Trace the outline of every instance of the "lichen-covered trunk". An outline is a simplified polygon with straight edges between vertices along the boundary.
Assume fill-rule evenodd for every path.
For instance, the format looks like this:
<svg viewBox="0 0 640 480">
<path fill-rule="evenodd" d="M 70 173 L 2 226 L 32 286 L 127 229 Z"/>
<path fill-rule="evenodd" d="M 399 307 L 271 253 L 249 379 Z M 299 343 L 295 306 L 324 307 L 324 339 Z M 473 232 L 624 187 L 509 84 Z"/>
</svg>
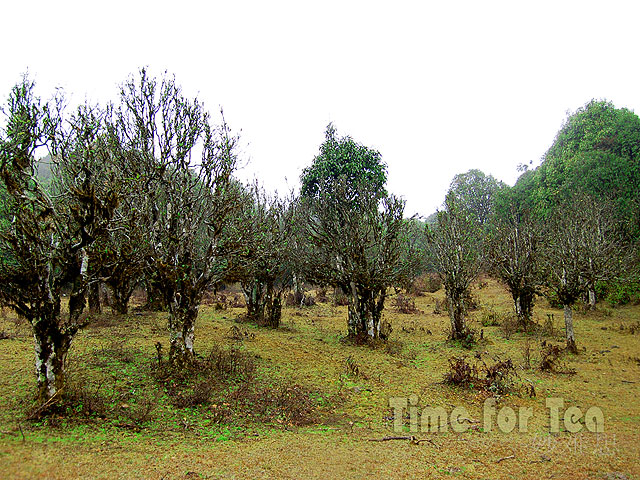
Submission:
<svg viewBox="0 0 640 480">
<path fill-rule="evenodd" d="M 167 311 L 167 302 L 161 286 L 158 281 L 152 280 L 148 280 L 146 283 L 146 288 L 147 300 L 143 308 L 147 311 Z"/>
<path fill-rule="evenodd" d="M 448 295 L 449 312 L 451 327 L 450 338 L 453 340 L 457 340 L 465 338 L 468 332 L 467 331 L 465 319 L 464 295 L 456 294 Z"/>
<path fill-rule="evenodd" d="M 578 353 L 576 344 L 573 324 L 573 320 L 572 309 L 571 305 L 565 304 L 564 307 L 564 316 L 565 322 L 566 338 L 567 348 L 570 352 L 574 353 Z"/>
<path fill-rule="evenodd" d="M 34 347 L 35 351 L 35 371 L 37 382 L 37 399 L 41 402 L 45 402 L 62 390 L 65 380 L 65 360 L 70 347 L 73 335 L 61 331 L 59 313 L 48 312 L 41 315 L 41 317 L 33 322 Z"/>
<path fill-rule="evenodd" d="M 195 323 L 198 315 L 199 303 L 186 301 L 175 294 L 169 306 L 169 322 L 170 344 L 169 357 L 172 364 L 176 366 L 182 366 L 192 362 L 194 355 Z"/>
<path fill-rule="evenodd" d="M 128 305 L 132 292 L 133 291 L 126 288 L 113 288 L 112 310 L 118 314 L 123 315 L 128 314 Z"/>
<path fill-rule="evenodd" d="M 262 326 L 266 326 L 272 328 L 278 328 L 280 324 L 282 309 L 282 292 L 276 290 L 271 281 L 264 282 L 256 279 L 242 286 L 247 306 L 247 317 Z"/>
<path fill-rule="evenodd" d="M 244 296 L 247 309 L 247 317 L 252 320 L 257 322 L 261 321 L 264 316 L 264 286 L 262 282 L 254 279 L 254 280 L 248 283 L 244 283 L 242 286 Z"/>
<path fill-rule="evenodd" d="M 279 327 L 282 314 L 282 293 L 276 293 L 270 289 L 265 297 L 265 306 L 264 310 L 265 314 L 263 322 L 265 326 L 272 328 L 277 328 Z"/>
<path fill-rule="evenodd" d="M 380 333 L 380 321 L 386 295 L 385 290 L 377 291 L 358 286 L 351 281 L 349 291 L 344 293 L 349 294 L 348 319 L 348 333 L 350 337 L 363 337 L 373 339 L 381 338 Z"/>
<path fill-rule="evenodd" d="M 97 281 L 88 286 L 88 304 L 89 312 L 94 314 L 98 314 L 102 313 L 102 307 L 100 297 L 100 285 Z"/>
<path fill-rule="evenodd" d="M 533 308 L 534 298 L 534 294 L 527 290 L 512 291 L 512 295 L 514 303 L 514 308 L 519 326 L 522 330 L 527 331 L 531 325 L 531 319 Z"/>
</svg>

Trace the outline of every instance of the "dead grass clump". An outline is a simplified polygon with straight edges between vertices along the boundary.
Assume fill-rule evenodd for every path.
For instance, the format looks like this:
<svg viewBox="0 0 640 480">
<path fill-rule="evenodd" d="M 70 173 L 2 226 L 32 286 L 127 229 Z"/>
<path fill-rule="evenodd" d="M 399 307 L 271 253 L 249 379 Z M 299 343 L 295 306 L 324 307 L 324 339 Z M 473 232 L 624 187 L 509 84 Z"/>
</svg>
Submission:
<svg viewBox="0 0 640 480">
<path fill-rule="evenodd" d="M 320 406 L 319 395 L 298 384 L 280 384 L 273 386 L 245 384 L 240 388 L 231 393 L 227 401 L 233 408 L 233 415 L 255 420 L 264 423 L 274 422 L 281 425 L 305 426 L 319 422 L 319 415 L 318 411 Z"/>
<path fill-rule="evenodd" d="M 504 361 L 497 358 L 491 364 L 487 364 L 481 354 L 477 354 L 473 364 L 468 361 L 466 357 L 458 356 L 454 356 L 449 359 L 449 370 L 445 375 L 444 381 L 445 383 L 471 389 L 477 389 L 493 396 L 499 396 L 514 391 L 515 378 L 517 377 L 516 370 L 510 358 Z"/>
<path fill-rule="evenodd" d="M 414 314 L 421 313 L 419 309 L 416 308 L 415 301 L 411 298 L 400 293 L 393 299 L 392 305 L 399 313 L 408 314 Z"/>
<path fill-rule="evenodd" d="M 345 361 L 346 374 L 350 376 L 357 377 L 359 377 L 361 372 L 360 371 L 360 367 L 356 360 L 350 354 Z"/>
<path fill-rule="evenodd" d="M 640 333 L 640 321 L 637 321 L 627 326 L 621 323 L 618 328 L 621 334 L 622 333 L 627 333 L 631 335 L 636 335 L 634 334 Z"/>
<path fill-rule="evenodd" d="M 0 331 L 0 340 L 9 339 L 13 338 L 13 335 L 8 332 L 4 330 Z"/>
<path fill-rule="evenodd" d="M 407 289 L 407 293 L 411 295 L 418 296 L 422 296 L 425 292 L 430 293 L 434 293 L 442 288 L 442 281 L 437 274 L 432 273 L 430 274 L 424 274 L 418 277 L 411 283 Z"/>
<path fill-rule="evenodd" d="M 245 340 L 252 340 L 255 338 L 255 334 L 247 330 L 236 325 L 233 325 L 230 329 L 227 338 L 235 342 L 242 342 Z"/>
<path fill-rule="evenodd" d="M 489 308 L 483 311 L 480 316 L 480 322 L 483 327 L 500 326 L 502 321 L 502 317 L 500 313 L 496 312 L 493 308 Z"/>
<path fill-rule="evenodd" d="M 543 341 L 541 345 L 540 356 L 540 370 L 542 371 L 565 374 L 575 374 L 576 370 L 568 367 L 565 363 L 561 361 L 561 357 L 564 352 L 564 350 L 558 346 Z"/>
<path fill-rule="evenodd" d="M 503 335 L 506 339 L 510 339 L 513 334 L 521 330 L 521 326 L 516 315 L 512 314 L 503 314 L 501 317 L 501 327 Z"/>
<path fill-rule="evenodd" d="M 156 379 L 164 388 L 172 405 L 178 408 L 209 404 L 215 391 L 227 384 L 234 383 L 245 383 L 253 380 L 255 372 L 255 361 L 253 357 L 241 351 L 234 346 L 225 349 L 215 346 L 206 358 L 195 357 L 188 365 L 175 366 L 162 358 L 161 349 L 158 349 L 157 363 L 153 366 L 153 374 Z"/>
<path fill-rule="evenodd" d="M 227 306 L 231 308 L 246 308 L 246 303 L 244 299 L 241 295 L 235 294 L 231 299 L 227 299 Z"/>
</svg>

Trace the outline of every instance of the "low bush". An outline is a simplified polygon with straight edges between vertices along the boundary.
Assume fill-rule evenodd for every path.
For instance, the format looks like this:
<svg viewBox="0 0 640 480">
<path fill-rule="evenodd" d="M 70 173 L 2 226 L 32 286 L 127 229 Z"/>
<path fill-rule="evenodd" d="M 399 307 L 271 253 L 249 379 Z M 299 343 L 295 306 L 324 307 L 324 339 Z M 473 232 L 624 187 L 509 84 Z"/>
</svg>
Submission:
<svg viewBox="0 0 640 480">
<path fill-rule="evenodd" d="M 455 385 L 473 390 L 476 389 L 493 396 L 498 396 L 506 394 L 514 390 L 515 379 L 517 378 L 516 370 L 510 358 L 504 361 L 498 358 L 494 358 L 492 363 L 487 364 L 481 354 L 476 354 L 472 364 L 467 357 L 458 356 L 454 356 L 449 359 L 449 370 L 445 375 L 444 382 L 451 385 Z"/>
</svg>

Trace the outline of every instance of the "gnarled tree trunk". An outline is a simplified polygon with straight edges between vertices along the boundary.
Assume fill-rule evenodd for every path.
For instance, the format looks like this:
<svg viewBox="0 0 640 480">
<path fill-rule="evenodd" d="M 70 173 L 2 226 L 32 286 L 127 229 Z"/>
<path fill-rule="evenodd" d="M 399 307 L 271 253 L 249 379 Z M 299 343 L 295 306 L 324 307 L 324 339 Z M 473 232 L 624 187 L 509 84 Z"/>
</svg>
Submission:
<svg viewBox="0 0 640 480">
<path fill-rule="evenodd" d="M 464 338 L 469 334 L 467 326 L 466 328 L 465 315 L 465 308 L 464 303 L 465 291 L 462 291 L 454 289 L 446 289 L 445 287 L 448 303 L 451 326 L 450 339 L 455 340 L 459 340 Z"/>
<path fill-rule="evenodd" d="M 522 330 L 527 331 L 531 325 L 531 319 L 534 301 L 534 293 L 526 290 L 521 290 L 519 291 L 513 291 L 512 295 L 514 302 L 514 307 L 519 326 Z"/>
<path fill-rule="evenodd" d="M 193 347 L 195 335 L 195 325 L 199 309 L 199 299 L 189 299 L 175 294 L 171 302 L 169 302 L 169 320 L 170 346 L 169 354 L 170 362 L 176 366 L 183 366 L 193 361 L 194 355 L 194 351 Z"/>
<path fill-rule="evenodd" d="M 94 282 L 89 285 L 88 290 L 88 302 L 89 312 L 94 314 L 98 314 L 102 313 L 102 308 L 100 296 L 100 286 L 99 282 Z"/>
<path fill-rule="evenodd" d="M 282 290 L 274 288 L 273 282 L 265 282 L 255 279 L 250 283 L 242 286 L 247 306 L 247 317 L 260 325 L 275 328 L 279 327 L 282 314 Z"/>
<path fill-rule="evenodd" d="M 59 313 L 46 313 L 33 322 L 33 326 L 35 353 L 35 370 L 37 381 L 37 398 L 41 403 L 46 401 L 62 390 L 65 382 L 65 360 L 70 347 L 73 335 L 64 332 L 60 327 Z"/>
<path fill-rule="evenodd" d="M 349 296 L 348 315 L 348 333 L 350 337 L 376 339 L 381 338 L 381 327 L 380 322 L 386 296 L 386 289 L 377 290 L 366 289 L 351 282 L 349 286 L 349 290 L 344 292 Z"/>
<path fill-rule="evenodd" d="M 596 309 L 596 301 L 597 303 L 595 288 L 592 284 L 588 288 L 588 304 L 589 310 L 595 311 Z"/>
<path fill-rule="evenodd" d="M 256 279 L 255 279 L 247 284 L 242 284 L 243 291 L 247 308 L 247 317 L 254 321 L 259 322 L 263 319 L 265 306 L 264 301 L 264 293 L 265 287 L 263 283 Z"/>
</svg>

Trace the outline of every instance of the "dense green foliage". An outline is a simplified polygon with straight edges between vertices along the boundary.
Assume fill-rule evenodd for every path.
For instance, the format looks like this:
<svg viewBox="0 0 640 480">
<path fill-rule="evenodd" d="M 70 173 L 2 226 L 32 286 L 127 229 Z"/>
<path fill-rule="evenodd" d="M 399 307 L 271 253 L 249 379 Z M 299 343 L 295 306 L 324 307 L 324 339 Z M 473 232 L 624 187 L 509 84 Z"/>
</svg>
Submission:
<svg viewBox="0 0 640 480">
<path fill-rule="evenodd" d="M 568 117 L 545 156 L 542 163 L 535 171 L 532 177 L 524 175 L 515 186 L 529 191 L 530 200 L 543 216 L 549 215 L 558 205 L 570 200 L 575 192 L 581 192 L 602 200 L 609 200 L 615 203 L 620 227 L 627 235 L 636 238 L 640 235 L 640 218 L 638 214 L 640 203 L 640 117 L 625 108 L 617 109 L 610 102 L 593 100 Z"/>
<path fill-rule="evenodd" d="M 326 128 L 325 140 L 311 166 L 304 168 L 301 179 L 301 194 L 305 197 L 311 197 L 320 195 L 324 188 L 323 184 L 343 179 L 347 188 L 346 197 L 351 202 L 357 202 L 358 196 L 365 193 L 374 195 L 380 198 L 385 195 L 385 186 L 387 178 L 387 165 L 382 161 L 380 153 L 356 142 L 350 137 L 338 137 L 335 127 L 331 124 Z"/>
</svg>

